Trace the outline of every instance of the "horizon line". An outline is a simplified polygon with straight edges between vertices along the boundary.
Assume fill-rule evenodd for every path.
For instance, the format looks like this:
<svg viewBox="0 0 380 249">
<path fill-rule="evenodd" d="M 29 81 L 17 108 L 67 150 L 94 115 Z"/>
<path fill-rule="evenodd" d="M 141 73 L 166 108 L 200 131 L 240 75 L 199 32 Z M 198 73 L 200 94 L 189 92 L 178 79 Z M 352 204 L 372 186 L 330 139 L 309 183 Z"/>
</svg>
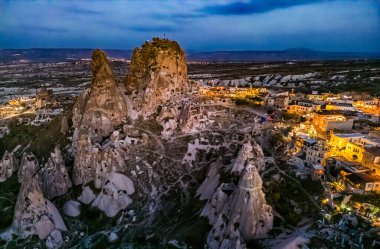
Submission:
<svg viewBox="0 0 380 249">
<path fill-rule="evenodd" d="M 368 54 L 380 54 L 380 51 L 349 51 L 327 50 L 321 50 L 308 48 L 298 47 L 294 47 L 285 49 L 261 50 L 201 50 L 185 49 L 184 48 L 185 52 L 198 53 L 206 53 L 229 52 L 279 52 L 303 50 L 304 51 L 314 52 L 333 53 L 345 53 Z M 0 52 L 2 50 L 34 50 L 32 49 L 38 50 L 36 49 L 43 50 L 55 50 L 59 49 L 64 50 L 96 50 L 94 49 L 121 51 L 129 51 L 134 52 L 132 51 L 136 48 L 131 49 L 111 48 L 101 48 L 97 47 L 91 48 L 77 48 L 73 47 L 65 48 L 56 47 L 52 48 L 36 47 L 32 47 L 28 48 L 0 48 Z"/>
</svg>

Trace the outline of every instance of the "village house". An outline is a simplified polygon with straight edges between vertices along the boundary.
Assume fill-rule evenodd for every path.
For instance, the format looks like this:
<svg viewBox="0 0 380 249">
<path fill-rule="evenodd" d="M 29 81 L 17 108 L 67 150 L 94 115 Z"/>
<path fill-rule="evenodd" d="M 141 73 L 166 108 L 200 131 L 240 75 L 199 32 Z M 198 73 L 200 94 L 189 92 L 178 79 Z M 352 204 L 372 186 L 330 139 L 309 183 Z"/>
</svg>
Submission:
<svg viewBox="0 0 380 249">
<path fill-rule="evenodd" d="M 362 173 L 350 172 L 346 170 L 341 170 L 340 173 L 339 173 L 347 188 L 353 192 L 353 193 L 360 194 L 365 194 L 369 192 L 374 191 L 379 192 L 380 190 L 380 177 L 376 175 L 371 175 L 366 173 Z"/>
<path fill-rule="evenodd" d="M 329 111 L 357 111 L 355 107 L 351 104 L 347 103 L 331 103 L 327 104 L 325 109 Z"/>
<path fill-rule="evenodd" d="M 317 180 L 321 179 L 321 178 L 324 174 L 325 173 L 325 169 L 322 165 L 318 164 L 312 164 L 311 172 L 311 176 L 312 180 Z"/>
<path fill-rule="evenodd" d="M 364 165 L 371 169 L 372 172 L 380 176 L 380 147 L 371 147 L 369 148 L 365 148 L 363 156 L 362 163 Z"/>
<path fill-rule="evenodd" d="M 347 131 L 351 131 L 353 126 L 353 119 L 351 119 L 339 114 L 334 114 L 316 113 L 312 113 L 312 118 L 315 128 L 321 130 L 322 132 L 326 132 L 334 129 L 338 130 Z"/>
<path fill-rule="evenodd" d="M 301 115 L 305 115 L 310 114 L 313 112 L 318 111 L 320 110 L 320 106 L 321 105 L 307 102 L 299 102 L 296 104 L 292 104 L 288 106 L 287 111 L 292 114 Z"/>
<path fill-rule="evenodd" d="M 267 106 L 271 106 L 280 108 L 285 109 L 288 107 L 290 98 L 289 96 L 289 92 L 279 92 L 281 93 L 270 92 L 265 96 L 264 100 L 267 105 Z"/>
<path fill-rule="evenodd" d="M 334 156 L 326 159 L 326 167 L 330 168 L 330 167 L 334 166 L 337 169 L 343 169 L 349 172 L 355 173 L 359 173 L 370 172 L 369 168 L 365 167 L 360 163 L 355 161 L 346 160 L 344 157 L 340 156 Z"/>
<path fill-rule="evenodd" d="M 334 147 L 338 150 L 342 150 L 346 148 L 347 144 L 350 142 L 357 141 L 361 138 L 365 137 L 365 134 L 357 133 L 349 133 L 345 134 L 339 133 L 331 133 L 330 139 L 329 142 L 330 146 Z"/>
<path fill-rule="evenodd" d="M 307 94 L 307 99 L 314 101 L 324 101 L 326 99 L 327 95 L 323 94 L 318 94 L 318 91 L 313 91 L 312 94 Z"/>
<path fill-rule="evenodd" d="M 344 154 L 346 158 L 348 158 L 352 157 L 353 160 L 357 160 L 358 162 L 362 162 L 365 150 L 371 148 L 376 147 L 380 147 L 380 140 L 375 138 L 372 138 L 368 136 L 364 136 L 366 137 L 363 137 L 358 140 L 352 141 L 347 143 L 346 149 L 344 150 Z"/>
<path fill-rule="evenodd" d="M 306 161 L 310 162 L 314 164 L 320 164 L 324 165 L 324 158 L 328 150 L 323 140 L 318 140 L 320 141 L 315 141 L 315 143 L 305 148 Z"/>
<path fill-rule="evenodd" d="M 368 98 L 370 99 L 358 100 L 354 101 L 353 105 L 358 109 L 364 112 L 365 113 L 379 114 L 380 110 L 380 103 L 379 98 Z"/>
</svg>

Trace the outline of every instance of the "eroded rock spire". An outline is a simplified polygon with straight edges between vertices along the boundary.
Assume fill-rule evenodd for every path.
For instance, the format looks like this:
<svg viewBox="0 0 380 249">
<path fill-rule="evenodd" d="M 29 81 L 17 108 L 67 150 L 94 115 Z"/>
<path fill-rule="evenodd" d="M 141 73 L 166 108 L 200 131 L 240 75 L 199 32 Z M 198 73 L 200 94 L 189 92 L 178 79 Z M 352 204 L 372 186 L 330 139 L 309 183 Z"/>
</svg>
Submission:
<svg viewBox="0 0 380 249">
<path fill-rule="evenodd" d="M 147 42 L 140 48 L 136 48 L 133 53 L 129 72 L 125 81 L 125 86 L 128 93 L 131 96 L 134 108 L 145 118 L 155 113 L 161 104 L 188 90 L 186 57 L 185 53 L 178 44 L 177 42 L 166 39 L 153 38 L 152 42 Z"/>
</svg>

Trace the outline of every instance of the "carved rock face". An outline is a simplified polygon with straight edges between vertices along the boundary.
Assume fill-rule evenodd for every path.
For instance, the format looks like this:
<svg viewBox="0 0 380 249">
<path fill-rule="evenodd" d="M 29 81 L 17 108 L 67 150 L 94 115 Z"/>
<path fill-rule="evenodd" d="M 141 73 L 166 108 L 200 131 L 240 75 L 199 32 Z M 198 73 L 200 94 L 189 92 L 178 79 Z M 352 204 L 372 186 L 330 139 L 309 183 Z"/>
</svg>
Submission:
<svg viewBox="0 0 380 249">
<path fill-rule="evenodd" d="M 117 86 L 113 73 L 105 54 L 98 49 L 93 52 L 91 65 L 92 69 L 93 77 L 91 88 L 86 90 L 78 99 L 73 110 L 73 124 L 75 129 L 73 137 L 75 152 L 75 159 L 73 171 L 73 178 L 74 184 L 85 184 L 95 179 L 95 174 L 98 162 L 102 161 L 102 154 L 97 147 L 92 146 L 97 143 L 101 142 L 103 138 L 110 135 L 118 125 L 122 124 L 127 117 L 128 112 L 124 94 L 125 90 L 123 86 Z"/>
<path fill-rule="evenodd" d="M 114 217 L 120 210 L 125 209 L 128 205 L 132 203 L 132 201 L 129 196 L 135 192 L 134 184 L 131 179 L 124 175 L 116 172 L 111 172 L 107 177 L 102 188 L 101 192 L 93 202 L 92 206 L 96 207 L 105 212 L 108 217 Z"/>
<path fill-rule="evenodd" d="M 78 148 L 76 152 L 73 173 L 73 178 L 74 184 L 78 185 L 81 184 L 85 185 L 93 180 L 96 188 L 101 188 L 104 182 L 107 175 L 112 171 L 124 172 L 126 167 L 125 161 L 125 151 L 116 144 L 111 143 L 107 145 L 102 148 L 99 144 L 92 145 L 88 138 L 86 141 L 84 137 L 79 143 Z"/>
<path fill-rule="evenodd" d="M 198 194 L 201 194 L 201 199 L 209 199 L 202 211 L 201 216 L 208 217 L 210 225 L 214 226 L 208 235 L 207 242 L 208 247 L 213 249 L 228 248 L 245 248 L 244 242 L 259 238 L 265 237 L 268 231 L 272 229 L 273 225 L 273 212 L 271 206 L 267 205 L 264 193 L 262 189 L 262 180 L 257 169 L 265 167 L 264 155 L 260 146 L 254 142 L 247 141 L 242 147 L 239 152 L 237 157 L 231 167 L 226 169 L 231 171 L 240 176 L 238 185 L 228 183 L 222 183 L 216 190 L 213 195 L 208 191 L 202 191 L 205 189 L 205 184 L 213 189 L 218 185 L 214 182 L 219 178 L 219 172 L 222 168 L 218 168 L 215 163 L 211 164 L 207 177 L 198 190 Z"/>
<path fill-rule="evenodd" d="M 3 182 L 12 176 L 13 172 L 16 171 L 17 167 L 16 159 L 15 158 L 12 152 L 5 151 L 5 152 L 0 162 L 0 182 Z"/>
<path fill-rule="evenodd" d="M 40 239 L 45 239 L 55 230 L 62 231 L 66 231 L 67 229 L 58 211 L 52 203 L 44 198 L 42 191 L 36 178 L 32 176 L 30 176 L 23 180 L 17 200 L 12 226 L 12 230 L 23 238 L 33 235 L 38 235 Z"/>
<path fill-rule="evenodd" d="M 61 154 L 60 150 L 56 147 L 47 162 L 44 168 L 43 177 L 43 191 L 45 196 L 49 199 L 65 194 L 72 185 L 72 183 L 68 173 Z"/>
<path fill-rule="evenodd" d="M 91 89 L 86 90 L 78 99 L 73 110 L 73 123 L 76 130 L 74 140 L 76 140 L 83 134 L 88 135 L 93 140 L 98 140 L 105 136 L 107 136 L 113 131 L 114 127 L 122 123 L 126 117 L 128 112 L 124 97 L 124 91 L 123 87 L 116 84 L 114 75 L 105 54 L 99 50 L 95 50 L 93 53 L 91 65 L 93 74 Z"/>
<path fill-rule="evenodd" d="M 125 84 L 128 94 L 131 96 L 134 108 L 139 111 L 144 118 L 148 117 L 156 112 L 159 105 L 169 100 L 173 97 L 188 90 L 186 58 L 185 53 L 176 42 L 165 39 L 154 38 L 152 42 L 147 42 L 140 48 L 134 50 L 131 62 L 130 71 L 125 80 Z"/>
<path fill-rule="evenodd" d="M 30 176 L 34 175 L 38 170 L 39 166 L 38 167 L 38 162 L 36 158 L 33 154 L 33 153 L 30 154 L 24 153 L 22 157 L 18 173 L 18 182 L 22 184 L 23 180 Z"/>
<path fill-rule="evenodd" d="M 212 229 L 208 236 L 208 245 L 212 248 L 221 248 L 221 242 L 225 239 L 234 238 L 240 241 L 242 237 L 246 241 L 265 237 L 267 233 L 273 226 L 273 214 L 271 206 L 266 204 L 265 195 L 262 190 L 262 180 L 255 166 L 251 165 L 248 165 L 241 176 L 237 189 L 233 192 L 224 205 L 222 210 L 220 211 Z M 221 203 L 215 203 L 214 207 L 220 207 Z M 219 193 L 215 198 L 220 197 Z M 224 198 L 219 199 L 223 201 Z M 211 215 L 206 212 L 205 214 Z"/>
</svg>

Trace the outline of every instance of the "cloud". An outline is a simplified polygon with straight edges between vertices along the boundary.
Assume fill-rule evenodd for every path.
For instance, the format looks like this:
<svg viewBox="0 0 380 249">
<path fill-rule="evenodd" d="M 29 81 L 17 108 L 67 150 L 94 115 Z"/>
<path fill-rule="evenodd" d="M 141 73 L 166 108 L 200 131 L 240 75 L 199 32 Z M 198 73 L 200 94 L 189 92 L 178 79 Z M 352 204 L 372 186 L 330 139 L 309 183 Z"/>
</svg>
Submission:
<svg viewBox="0 0 380 249">
<path fill-rule="evenodd" d="M 185 21 L 193 19 L 201 18 L 209 16 L 205 13 L 198 13 L 192 12 L 194 13 L 169 13 L 165 14 L 159 13 L 152 14 L 151 17 L 155 19 L 165 20 L 174 21 L 174 22 L 179 21 Z"/>
<path fill-rule="evenodd" d="M 130 27 L 129 26 L 129 30 L 140 32 L 168 32 L 177 31 L 178 29 L 178 27 L 171 25 L 155 25 L 151 26 L 145 25 L 134 25 Z"/>
<path fill-rule="evenodd" d="M 177 25 L 173 24 L 142 24 L 124 23 L 106 20 L 102 20 L 98 22 L 98 24 L 109 29 L 115 29 L 123 31 L 129 30 L 132 31 L 144 33 L 149 32 L 171 32 L 179 30 L 181 28 Z"/>
<path fill-rule="evenodd" d="M 66 7 L 65 10 L 66 11 L 70 13 L 82 15 L 99 15 L 103 13 L 102 11 L 87 9 L 75 7 Z"/>
<path fill-rule="evenodd" d="M 42 26 L 34 25 L 24 25 L 22 26 L 14 28 L 19 30 L 29 32 L 33 32 L 37 31 L 38 32 L 55 33 L 60 33 L 69 31 L 67 28 L 55 27 Z"/>
<path fill-rule="evenodd" d="M 288 8 L 294 6 L 307 4 L 311 3 L 318 2 L 317 0 L 278 0 L 280 1 L 272 0 L 263 1 L 255 0 L 257 1 L 252 0 L 245 2 L 239 1 L 235 1 L 227 4 L 223 4 L 209 5 L 199 9 L 200 12 L 205 13 L 212 15 L 249 15 L 259 13 L 263 13 L 278 9 L 283 9 Z"/>
</svg>

